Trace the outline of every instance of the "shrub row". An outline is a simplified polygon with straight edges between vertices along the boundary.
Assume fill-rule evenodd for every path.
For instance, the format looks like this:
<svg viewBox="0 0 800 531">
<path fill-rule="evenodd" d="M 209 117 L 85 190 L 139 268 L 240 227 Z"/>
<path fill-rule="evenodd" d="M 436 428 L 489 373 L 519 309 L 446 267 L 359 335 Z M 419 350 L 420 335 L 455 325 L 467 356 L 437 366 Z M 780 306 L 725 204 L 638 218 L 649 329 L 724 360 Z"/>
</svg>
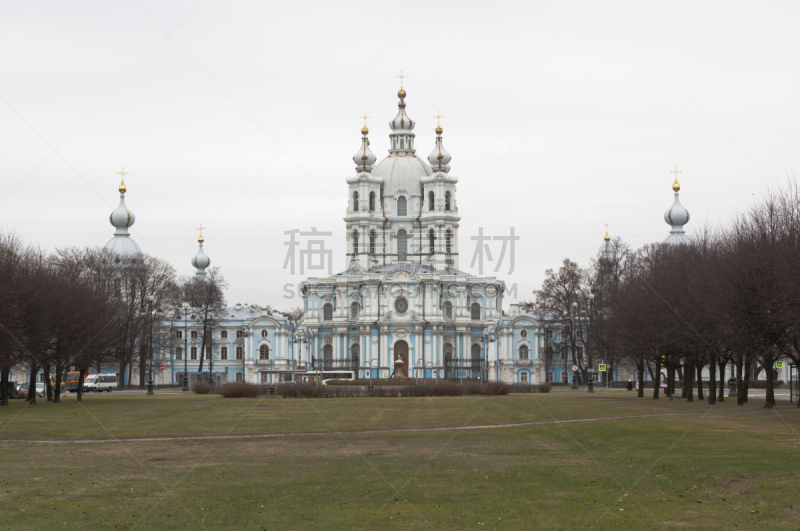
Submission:
<svg viewBox="0 0 800 531">
<path fill-rule="evenodd" d="M 510 393 L 548 393 L 552 390 L 552 386 L 549 382 L 537 385 L 518 384 L 513 384 L 510 386 Z"/>
<path fill-rule="evenodd" d="M 198 381 L 193 385 L 192 390 L 195 394 L 213 394 L 216 388 L 207 382 Z"/>
<path fill-rule="evenodd" d="M 751 380 L 749 382 L 749 388 L 754 389 L 766 389 L 766 380 Z M 615 381 L 609 383 L 611 388 L 626 388 L 628 381 Z M 728 386 L 727 378 L 723 381 L 717 381 L 717 387 L 723 386 L 726 390 Z M 774 388 L 779 388 L 783 386 L 785 382 L 782 380 L 774 380 Z M 653 380 L 644 381 L 644 387 L 652 389 L 653 387 Z M 676 388 L 682 388 L 684 383 L 682 380 L 676 380 L 675 384 Z M 704 389 L 708 389 L 710 381 L 705 380 L 701 383 Z M 697 383 L 696 381 L 692 383 L 695 390 L 697 387 Z M 605 384 L 601 384 L 595 383 L 595 386 L 605 386 Z M 631 382 L 634 386 L 637 382 L 633 380 Z"/>
<path fill-rule="evenodd" d="M 288 383 L 280 384 L 277 390 L 279 395 L 289 398 L 320 398 L 343 397 L 422 397 L 480 395 L 504 395 L 510 393 L 511 387 L 501 382 L 475 383 L 460 385 L 454 382 L 441 381 L 433 385 L 388 385 L 358 386 L 338 386 L 307 384 L 294 384 Z"/>
</svg>

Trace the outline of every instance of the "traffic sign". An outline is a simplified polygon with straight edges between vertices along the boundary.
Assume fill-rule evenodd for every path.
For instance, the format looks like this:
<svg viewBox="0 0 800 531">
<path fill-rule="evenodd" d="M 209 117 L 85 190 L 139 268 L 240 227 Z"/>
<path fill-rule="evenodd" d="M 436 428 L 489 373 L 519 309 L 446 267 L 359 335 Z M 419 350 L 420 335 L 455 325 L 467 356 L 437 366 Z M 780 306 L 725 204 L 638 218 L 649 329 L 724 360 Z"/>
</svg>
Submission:
<svg viewBox="0 0 800 531">
<path fill-rule="evenodd" d="M 598 364 L 605 364 L 605 362 L 603 358 L 602 358 L 598 360 Z"/>
<path fill-rule="evenodd" d="M 163 366 L 162 364 L 160 367 L 160 370 L 162 370 L 162 372 L 165 368 L 164 364 Z"/>
<path fill-rule="evenodd" d="M 775 366 L 775 368 L 780 369 L 782 369 L 784 365 L 784 362 L 782 361 L 776 361 Z"/>
<path fill-rule="evenodd" d="M 598 364 L 598 371 L 603 372 L 607 371 L 606 370 L 606 364 L 602 363 Z"/>
<path fill-rule="evenodd" d="M 578 370 L 578 366 L 577 365 L 573 365 L 572 368 L 573 371 L 577 371 Z"/>
</svg>

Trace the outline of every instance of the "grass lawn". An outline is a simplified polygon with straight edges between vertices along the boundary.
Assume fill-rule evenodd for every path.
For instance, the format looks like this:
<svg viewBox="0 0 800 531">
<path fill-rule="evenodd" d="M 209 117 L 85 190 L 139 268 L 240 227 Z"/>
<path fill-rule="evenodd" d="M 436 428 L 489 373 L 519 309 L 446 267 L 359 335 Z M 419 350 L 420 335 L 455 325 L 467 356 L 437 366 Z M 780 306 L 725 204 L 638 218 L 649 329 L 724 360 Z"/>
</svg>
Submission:
<svg viewBox="0 0 800 531">
<path fill-rule="evenodd" d="M 253 529 L 446 529 L 774 529 L 800 529 L 800 410 L 784 402 L 774 411 L 761 410 L 761 399 L 740 408 L 730 401 L 715 405 L 635 398 L 625 391 L 594 394 L 562 392 L 550 394 L 421 398 L 239 399 L 176 394 L 87 396 L 82 405 L 67 397 L 61 405 L 23 406 L 19 400 L 0 410 L 0 530 L 45 529 Z M 429 429 L 508 423 L 536 423 L 528 426 L 433 431 Z M 277 437 L 191 438 L 204 436 L 285 434 Z"/>
</svg>

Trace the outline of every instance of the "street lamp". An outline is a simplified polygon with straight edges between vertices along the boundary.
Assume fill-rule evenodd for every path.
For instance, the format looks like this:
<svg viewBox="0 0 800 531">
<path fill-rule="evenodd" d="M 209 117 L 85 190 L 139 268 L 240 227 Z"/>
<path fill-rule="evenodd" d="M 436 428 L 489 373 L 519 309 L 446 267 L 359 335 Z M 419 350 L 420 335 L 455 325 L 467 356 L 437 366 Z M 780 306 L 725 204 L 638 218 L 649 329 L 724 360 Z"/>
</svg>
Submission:
<svg viewBox="0 0 800 531">
<path fill-rule="evenodd" d="M 567 378 L 564 380 L 564 384 L 568 383 L 568 359 L 567 350 L 565 347 L 567 346 L 566 341 L 566 335 L 564 334 L 564 330 L 562 330 L 562 339 L 561 346 L 560 350 L 563 356 L 564 360 L 564 374 Z M 568 315 L 568 311 L 564 310 L 563 313 L 564 322 L 567 323 Z"/>
<path fill-rule="evenodd" d="M 574 363 L 577 365 L 576 339 L 575 334 L 575 317 L 577 312 L 578 306 L 578 302 L 572 302 L 571 331 L 572 352 Z M 572 390 L 578 390 L 577 377 L 577 371 L 573 371 L 573 379 Z"/>
<path fill-rule="evenodd" d="M 247 330 L 247 325 L 242 325 L 243 333 L 242 331 L 243 338 L 242 351 L 243 349 L 242 358 L 242 382 L 245 383 L 246 381 L 246 367 L 245 363 L 246 355 L 246 349 L 244 348 L 247 342 L 248 331 Z"/>
<path fill-rule="evenodd" d="M 183 385 L 182 392 L 189 392 L 188 381 L 189 383 L 188 370 L 188 316 L 190 312 L 190 306 L 188 302 L 184 302 L 182 306 L 182 312 L 184 316 L 184 350 L 183 354 L 184 362 Z"/>
<path fill-rule="evenodd" d="M 149 343 L 149 370 L 147 386 L 147 395 L 154 395 L 153 384 L 153 346 L 152 344 L 154 312 L 153 308 L 155 297 L 151 294 L 148 298 L 150 319 L 149 336 L 150 334 Z"/>
<path fill-rule="evenodd" d="M 213 326 L 209 326 L 210 330 L 209 329 L 210 337 L 210 346 L 211 350 L 209 358 L 209 384 L 213 386 L 214 385 L 213 366 Z M 213 320 L 213 312 L 209 312 L 208 316 L 210 320 Z"/>
<path fill-rule="evenodd" d="M 589 369 L 588 384 L 588 388 L 587 393 L 594 393 L 593 384 L 593 360 L 591 354 L 592 341 L 589 341 Z M 595 296 L 594 293 L 590 293 L 588 297 L 589 297 L 590 308 L 589 315 L 589 327 L 587 333 L 591 332 L 592 326 L 592 317 L 593 301 Z"/>
<path fill-rule="evenodd" d="M 377 368 L 379 369 L 380 367 L 378 358 L 373 358 L 368 362 L 369 368 L 370 366 L 369 373 L 369 384 L 370 390 L 372 387 L 372 376 L 373 364 L 377 362 L 378 363 Z"/>
</svg>

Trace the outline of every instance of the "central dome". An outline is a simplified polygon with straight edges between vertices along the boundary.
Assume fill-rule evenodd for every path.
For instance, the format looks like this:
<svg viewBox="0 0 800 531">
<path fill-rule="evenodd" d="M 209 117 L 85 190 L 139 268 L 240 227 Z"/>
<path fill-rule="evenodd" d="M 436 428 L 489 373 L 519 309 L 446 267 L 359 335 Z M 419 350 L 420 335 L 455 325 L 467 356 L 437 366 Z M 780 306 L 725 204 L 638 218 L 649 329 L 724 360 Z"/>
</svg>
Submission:
<svg viewBox="0 0 800 531">
<path fill-rule="evenodd" d="M 383 195 L 392 197 L 398 190 L 404 190 L 410 194 L 415 195 L 420 194 L 422 189 L 421 178 L 433 174 L 427 164 L 412 154 L 404 156 L 390 155 L 378 164 L 373 171 L 373 175 L 382 179 L 383 183 Z"/>
</svg>

